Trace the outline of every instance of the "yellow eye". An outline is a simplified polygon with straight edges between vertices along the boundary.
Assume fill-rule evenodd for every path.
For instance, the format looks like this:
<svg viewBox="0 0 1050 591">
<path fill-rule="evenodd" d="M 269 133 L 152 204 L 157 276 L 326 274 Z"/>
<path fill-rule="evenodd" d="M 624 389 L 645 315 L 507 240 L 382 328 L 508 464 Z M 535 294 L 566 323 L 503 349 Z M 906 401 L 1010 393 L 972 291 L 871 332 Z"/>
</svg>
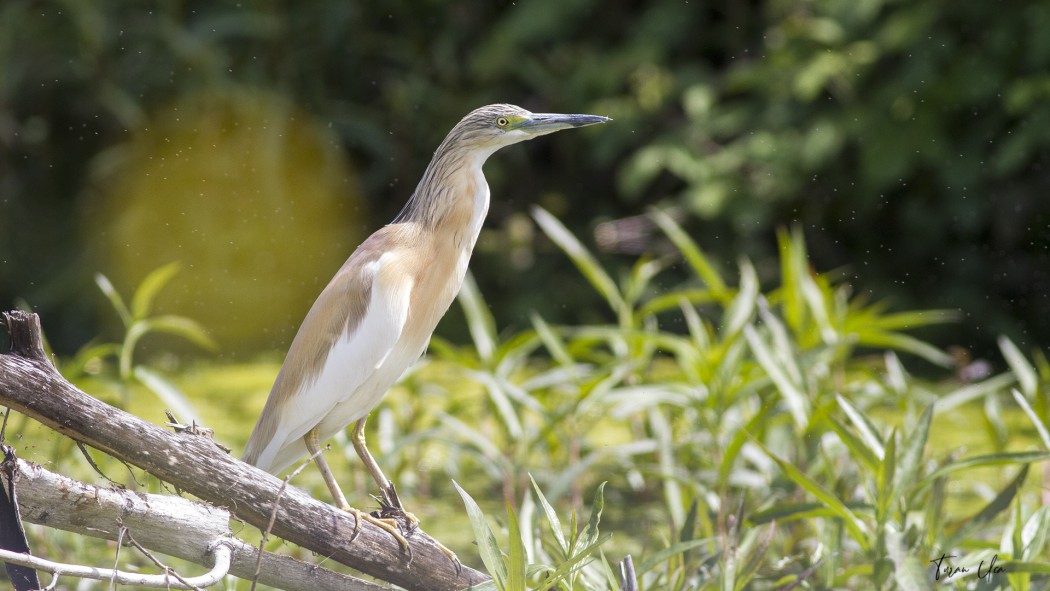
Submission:
<svg viewBox="0 0 1050 591">
<path fill-rule="evenodd" d="M 500 128 L 506 127 L 509 123 L 508 119 L 505 117 L 497 117 L 496 122 L 497 126 L 502 127 Z"/>
</svg>

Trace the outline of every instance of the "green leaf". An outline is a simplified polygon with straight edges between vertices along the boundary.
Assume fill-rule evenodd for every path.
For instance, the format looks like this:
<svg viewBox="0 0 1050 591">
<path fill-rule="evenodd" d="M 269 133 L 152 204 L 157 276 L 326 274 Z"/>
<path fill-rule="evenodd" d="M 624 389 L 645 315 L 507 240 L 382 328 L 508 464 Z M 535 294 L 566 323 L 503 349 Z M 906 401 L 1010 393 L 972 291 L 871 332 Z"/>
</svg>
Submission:
<svg viewBox="0 0 1050 591">
<path fill-rule="evenodd" d="M 741 331 L 752 319 L 759 298 L 759 283 L 756 271 L 750 262 L 745 259 L 740 262 L 740 286 L 738 294 L 730 303 L 725 313 L 724 328 L 722 332 L 723 339 L 728 340 Z"/>
<path fill-rule="evenodd" d="M 564 536 L 561 523 L 554 509 L 549 503 L 530 473 L 529 478 L 542 508 L 554 538 L 562 552 L 564 557 L 569 556 L 569 546 Z"/>
<path fill-rule="evenodd" d="M 756 530 L 750 530 L 744 544 L 739 547 L 748 550 L 745 556 L 746 560 L 737 570 L 735 581 L 735 591 L 742 591 L 757 573 L 758 569 L 767 562 L 767 554 L 775 533 L 775 523 L 771 522 L 760 531 Z"/>
<path fill-rule="evenodd" d="M 669 558 L 689 551 L 696 548 L 706 545 L 718 546 L 719 539 L 713 538 L 705 538 L 681 542 L 673 544 L 650 555 L 636 567 L 636 573 L 640 575 L 646 573 L 667 562 Z"/>
<path fill-rule="evenodd" d="M 880 458 L 884 457 L 885 446 L 883 441 L 876 428 L 865 415 L 850 402 L 840 394 L 836 394 L 836 400 L 839 405 L 853 424 L 859 433 L 861 438 L 867 446 L 874 454 Z"/>
<path fill-rule="evenodd" d="M 770 347 L 758 333 L 752 325 L 744 326 L 744 334 L 748 343 L 758 362 L 776 386 L 792 415 L 798 428 L 803 431 L 808 424 L 810 411 L 808 398 L 798 384 L 793 383 L 784 367 L 779 363 Z"/>
<path fill-rule="evenodd" d="M 180 264 L 176 261 L 159 267 L 148 274 L 138 286 L 132 298 L 131 313 L 133 320 L 140 320 L 149 316 L 154 302 L 158 294 L 180 270 Z"/>
<path fill-rule="evenodd" d="M 935 324 L 941 324 L 958 321 L 962 315 L 956 310 L 921 310 L 919 311 L 909 311 L 885 314 L 878 317 L 876 322 L 880 330 L 912 329 Z"/>
<path fill-rule="evenodd" d="M 908 546 L 904 536 L 893 527 L 887 526 L 885 535 L 887 552 L 894 565 L 893 575 L 900 589 L 920 591 L 932 591 L 934 587 L 929 578 L 929 573 L 926 567 L 915 554 L 914 549 Z"/>
<path fill-rule="evenodd" d="M 158 332 L 181 337 L 204 349 L 211 351 L 216 351 L 220 347 L 207 333 L 204 327 L 196 321 L 186 317 L 173 315 L 164 315 L 150 318 L 140 321 L 146 328 L 146 332 Z"/>
<path fill-rule="evenodd" d="M 654 208 L 649 210 L 649 215 L 673 243 L 699 278 L 706 284 L 714 298 L 725 303 L 729 301 L 729 292 L 724 281 L 708 258 L 699 247 L 675 221 L 671 216 L 660 210 Z"/>
<path fill-rule="evenodd" d="M 132 322 L 132 314 L 128 309 L 124 301 L 108 278 L 100 273 L 95 274 L 95 281 L 98 286 L 113 308 L 117 313 L 125 327 L 129 327 Z"/>
<path fill-rule="evenodd" d="M 896 461 L 896 448 L 897 434 L 895 430 L 887 439 L 883 460 L 879 465 L 877 475 L 877 501 L 876 520 L 879 526 L 883 525 L 888 518 L 890 510 L 894 501 L 893 494 L 893 484 L 895 479 Z"/>
<path fill-rule="evenodd" d="M 1045 505 L 1035 510 L 1026 522 L 1022 531 L 1022 551 L 1018 554 L 1025 560 L 1037 560 L 1044 557 L 1043 552 L 1050 537 L 1050 505 Z"/>
<path fill-rule="evenodd" d="M 1005 359 L 1016 377 L 1021 388 L 1021 392 L 1029 399 L 1034 399 L 1038 386 L 1038 374 L 1034 368 L 1011 340 L 1004 336 L 999 336 L 998 343 Z"/>
<path fill-rule="evenodd" d="M 606 534 L 600 537 L 596 542 L 591 545 L 581 549 L 567 560 L 558 565 L 548 576 L 549 577 L 540 585 L 534 591 L 545 591 L 557 584 L 565 577 L 582 567 L 581 562 L 588 558 L 595 552 L 609 539 L 610 535 Z"/>
<path fill-rule="evenodd" d="M 875 472 L 878 468 L 879 463 L 881 460 L 881 454 L 876 454 L 867 443 L 866 443 L 844 424 L 833 417 L 826 417 L 826 421 L 831 430 L 836 434 L 849 451 L 855 462 L 859 460 L 868 471 Z"/>
<path fill-rule="evenodd" d="M 901 452 L 893 489 L 894 500 L 917 484 L 917 479 L 929 433 L 931 428 L 934 404 L 929 404 L 920 417 L 918 422 L 911 430 L 905 441 Z"/>
<path fill-rule="evenodd" d="M 883 347 L 913 354 L 942 367 L 950 367 L 954 364 L 951 356 L 931 345 L 913 337 L 906 335 L 875 330 L 866 330 L 857 333 L 858 343 L 873 347 Z"/>
<path fill-rule="evenodd" d="M 1044 447 L 1047 451 L 1050 451 L 1050 432 L 1048 432 L 1047 426 L 1028 402 L 1026 398 L 1018 390 L 1014 389 L 1011 391 L 1015 400 L 1029 418 L 1041 440 Z"/>
<path fill-rule="evenodd" d="M 507 560 L 508 570 L 506 591 L 526 591 L 526 554 L 517 517 L 509 502 L 507 506 L 508 520 L 508 532 L 509 554 Z"/>
<path fill-rule="evenodd" d="M 530 316 L 531 324 L 545 347 L 555 361 L 570 371 L 570 374 L 575 374 L 574 366 L 575 362 L 566 348 L 564 343 L 545 320 L 537 314 L 533 313 Z"/>
<path fill-rule="evenodd" d="M 604 508 L 604 500 L 603 493 L 606 483 L 604 480 L 597 488 L 593 499 L 591 511 L 588 522 L 579 540 L 584 546 L 590 546 L 599 538 L 599 525 L 602 512 Z"/>
<path fill-rule="evenodd" d="M 176 387 L 158 373 L 142 365 L 134 367 L 133 374 L 134 378 L 159 397 L 163 404 L 172 411 L 180 422 L 187 423 L 194 421 L 201 422 L 200 417 L 187 397 Z"/>
<path fill-rule="evenodd" d="M 598 291 L 616 314 L 621 318 L 626 308 L 625 302 L 613 280 L 600 265 L 594 257 L 565 226 L 552 215 L 540 207 L 532 207 L 532 215 L 538 224 L 548 237 L 566 253 L 585 277 Z"/>
<path fill-rule="evenodd" d="M 483 298 L 471 273 L 469 272 L 465 275 L 462 287 L 457 298 L 464 312 L 468 328 L 479 357 L 484 362 L 490 362 L 496 349 L 496 334 L 495 321 Z"/>
<path fill-rule="evenodd" d="M 507 584 L 508 574 L 507 565 L 494 534 L 488 524 L 483 512 L 473 499 L 457 482 L 453 481 L 453 484 L 459 493 L 463 501 L 473 530 L 480 555 L 486 569 L 493 579 L 498 589 L 502 591 L 508 591 Z"/>
<path fill-rule="evenodd" d="M 1017 378 L 1011 373 L 1004 373 L 990 378 L 981 382 L 970 384 L 941 397 L 937 401 L 934 411 L 935 416 L 975 399 L 995 393 L 1015 383 Z"/>
<path fill-rule="evenodd" d="M 998 515 L 1007 509 L 1013 501 L 1027 476 L 1030 466 L 1026 463 L 1015 478 L 1005 487 L 986 505 L 975 515 L 963 521 L 959 528 L 951 535 L 946 546 L 950 547 L 967 538 L 971 532 L 981 529 L 991 522 Z"/>
<path fill-rule="evenodd" d="M 729 484 L 728 480 L 734 468 L 736 460 L 751 433 L 759 433 L 762 426 L 766 424 L 768 415 L 772 410 L 773 405 L 762 405 L 754 415 L 743 428 L 734 430 L 732 437 L 724 449 L 722 460 L 719 467 L 718 482 L 722 487 Z"/>
<path fill-rule="evenodd" d="M 782 459 L 767 448 L 760 441 L 754 440 L 757 445 L 775 462 L 786 475 L 828 507 L 835 515 L 841 519 L 846 529 L 854 540 L 865 552 L 871 544 L 865 523 L 851 511 L 834 493 L 826 489 L 822 485 L 805 474 L 791 463 Z"/>
<path fill-rule="evenodd" d="M 1040 452 L 1004 452 L 977 456 L 955 461 L 937 469 L 923 479 L 921 485 L 925 486 L 930 484 L 938 478 L 952 473 L 977 467 L 982 467 L 998 465 L 1021 464 L 1028 464 L 1050 460 L 1050 453 Z"/>
</svg>

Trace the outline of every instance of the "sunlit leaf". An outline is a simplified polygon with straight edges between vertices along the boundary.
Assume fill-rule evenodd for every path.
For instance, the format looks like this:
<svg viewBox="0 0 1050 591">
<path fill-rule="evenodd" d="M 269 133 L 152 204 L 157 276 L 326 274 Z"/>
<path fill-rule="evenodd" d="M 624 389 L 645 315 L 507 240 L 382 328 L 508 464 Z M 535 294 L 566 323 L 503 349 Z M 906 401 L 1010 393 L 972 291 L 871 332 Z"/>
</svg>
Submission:
<svg viewBox="0 0 1050 591">
<path fill-rule="evenodd" d="M 133 320 L 139 320 L 146 318 L 152 311 L 153 304 L 158 294 L 180 270 L 180 264 L 176 261 L 159 267 L 150 272 L 137 287 L 133 296 L 130 310 Z"/>
<path fill-rule="evenodd" d="M 1038 376 L 1034 368 L 1011 340 L 1004 336 L 1000 336 L 998 340 L 999 347 L 1002 352 L 1005 359 L 1016 377 L 1021 388 L 1021 392 L 1029 399 L 1034 399 L 1038 385 Z"/>
<path fill-rule="evenodd" d="M 457 482 L 453 481 L 453 484 L 461 496 L 474 533 L 479 553 L 487 571 L 493 579 L 498 589 L 502 591 L 508 591 L 507 586 L 508 572 L 506 562 L 494 534 L 490 528 L 483 512 L 473 499 Z"/>
<path fill-rule="evenodd" d="M 615 283 L 594 257 L 565 226 L 552 215 L 540 207 L 532 207 L 532 213 L 533 217 L 547 236 L 567 254 L 587 280 L 597 289 L 615 313 L 621 315 L 625 309 L 625 302 Z"/>
</svg>

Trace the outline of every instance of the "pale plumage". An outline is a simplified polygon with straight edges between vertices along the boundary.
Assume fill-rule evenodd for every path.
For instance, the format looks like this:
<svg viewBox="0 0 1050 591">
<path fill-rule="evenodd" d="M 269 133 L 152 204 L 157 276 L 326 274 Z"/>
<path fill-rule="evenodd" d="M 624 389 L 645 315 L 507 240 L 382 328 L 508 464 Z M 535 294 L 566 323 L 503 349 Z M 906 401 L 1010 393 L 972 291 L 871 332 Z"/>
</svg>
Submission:
<svg viewBox="0 0 1050 591">
<path fill-rule="evenodd" d="M 400 511 L 392 485 L 386 480 L 363 444 L 363 421 L 397 379 L 423 353 L 436 326 L 458 293 L 489 205 L 489 189 L 481 169 L 487 158 L 501 147 L 558 130 L 601 122 L 608 119 L 594 116 L 533 114 L 512 105 L 491 105 L 473 111 L 456 125 L 438 149 L 407 205 L 395 221 L 374 233 L 357 248 L 317 299 L 297 333 L 246 448 L 245 461 L 277 474 L 305 455 L 312 442 L 325 440 L 355 421 L 355 447 L 382 490 L 385 502 Z M 369 517 L 349 508 L 321 455 L 315 457 L 337 502 L 367 521 Z"/>
</svg>

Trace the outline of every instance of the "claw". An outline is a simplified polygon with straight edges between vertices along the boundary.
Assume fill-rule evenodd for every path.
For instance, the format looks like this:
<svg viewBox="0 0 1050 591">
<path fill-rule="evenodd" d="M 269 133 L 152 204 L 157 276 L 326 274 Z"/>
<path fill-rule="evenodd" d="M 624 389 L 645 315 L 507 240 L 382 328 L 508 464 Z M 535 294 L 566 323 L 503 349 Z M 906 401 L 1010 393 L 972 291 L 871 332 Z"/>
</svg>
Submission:
<svg viewBox="0 0 1050 591">
<path fill-rule="evenodd" d="M 397 525 L 401 533 L 406 537 L 412 536 L 419 529 L 419 519 L 413 514 L 403 508 L 392 481 L 388 486 L 381 489 L 381 497 L 372 496 L 380 505 L 379 509 L 371 513 L 370 517 Z M 427 538 L 443 553 L 448 557 L 455 567 L 457 574 L 461 572 L 462 564 L 455 553 L 432 537 L 424 533 Z"/>
<path fill-rule="evenodd" d="M 399 522 L 395 519 L 383 517 L 375 516 L 349 506 L 342 509 L 355 516 L 355 523 L 354 530 L 350 537 L 351 542 L 358 536 L 360 529 L 360 525 L 362 521 L 367 521 L 387 532 L 397 540 L 404 552 L 409 555 L 409 560 L 411 561 L 412 552 L 407 539 L 402 533 Z"/>
</svg>

